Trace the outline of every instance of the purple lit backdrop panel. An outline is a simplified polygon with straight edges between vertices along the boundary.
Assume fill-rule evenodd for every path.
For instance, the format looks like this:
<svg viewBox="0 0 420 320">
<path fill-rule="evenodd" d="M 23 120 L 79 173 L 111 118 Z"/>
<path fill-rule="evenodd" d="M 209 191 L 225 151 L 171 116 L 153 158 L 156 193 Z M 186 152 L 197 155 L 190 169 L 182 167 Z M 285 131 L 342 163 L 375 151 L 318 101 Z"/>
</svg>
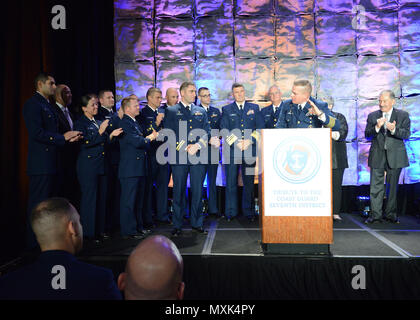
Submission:
<svg viewBox="0 0 420 320">
<path fill-rule="evenodd" d="M 139 59 L 141 60 L 153 58 L 154 54 L 153 28 L 153 24 L 152 20 L 135 20 L 133 21 L 122 21 L 118 23 L 115 29 L 115 36 L 117 40 L 115 43 L 115 58 L 120 61 L 133 61 Z"/>
<path fill-rule="evenodd" d="M 276 20 L 276 56 L 280 58 L 283 57 L 293 57 L 297 58 L 312 57 L 316 56 L 314 29 L 314 19 L 313 15 L 292 15 L 290 16 L 279 16 Z"/>
<path fill-rule="evenodd" d="M 206 0 L 196 0 L 195 3 L 197 16 L 208 16 L 229 17 L 233 17 L 233 0 L 214 0 L 210 1 Z"/>
<path fill-rule="evenodd" d="M 356 53 L 355 31 L 352 27 L 352 23 L 353 15 L 346 14 L 320 13 L 316 18 L 316 42 L 317 54 L 318 56 L 327 55 L 350 55 Z M 336 36 L 331 37 L 332 33 Z"/>
<path fill-rule="evenodd" d="M 198 87 L 205 86 L 210 88 L 214 105 L 220 108 L 231 100 L 230 87 L 236 81 L 245 83 L 247 97 L 263 107 L 267 105 L 267 91 L 272 84 L 277 84 L 282 91 L 284 100 L 289 98 L 293 81 L 299 78 L 309 79 L 314 87 L 314 96 L 331 95 L 335 100 L 335 110 L 344 114 L 348 120 L 349 132 L 347 145 L 350 168 L 345 171 L 344 185 L 369 184 L 369 169 L 367 165 L 367 157 L 370 144 L 363 140 L 367 114 L 378 108 L 378 93 L 385 89 L 392 89 L 398 97 L 397 105 L 410 113 L 412 124 L 412 138 L 407 143 L 411 166 L 402 172 L 402 180 L 406 183 L 420 182 L 419 125 L 420 67 L 420 1 L 358 0 L 227 0 L 183 0 L 173 1 L 115 0 L 115 68 L 118 100 L 134 92 L 144 101 L 146 89 L 151 86 L 158 86 L 165 93 L 168 87 L 178 87 L 184 80 L 194 81 Z"/>
<path fill-rule="evenodd" d="M 233 19 L 221 19 L 217 17 L 201 17 L 197 19 L 195 43 L 196 45 L 196 52 L 197 58 L 216 56 L 233 57 L 234 54 L 232 45 L 233 41 Z"/>
<path fill-rule="evenodd" d="M 275 49 L 274 46 L 275 41 L 274 30 L 274 21 L 273 17 L 241 18 L 243 17 L 235 19 L 234 27 L 235 43 L 235 52 L 237 57 L 274 56 Z"/>
</svg>

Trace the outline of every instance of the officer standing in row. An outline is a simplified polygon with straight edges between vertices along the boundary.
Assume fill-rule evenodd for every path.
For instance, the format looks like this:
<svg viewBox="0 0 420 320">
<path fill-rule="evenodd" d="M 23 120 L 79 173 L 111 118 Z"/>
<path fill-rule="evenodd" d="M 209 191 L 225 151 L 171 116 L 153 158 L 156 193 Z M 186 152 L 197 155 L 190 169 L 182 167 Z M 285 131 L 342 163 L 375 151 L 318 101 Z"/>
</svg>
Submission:
<svg viewBox="0 0 420 320">
<path fill-rule="evenodd" d="M 217 174 L 220 158 L 220 148 L 211 145 L 208 151 L 208 163 L 206 167 L 207 179 L 207 188 L 208 210 L 208 215 L 220 216 L 220 212 L 217 205 L 217 189 L 216 182 Z M 210 124 L 210 130 L 220 130 L 221 112 L 216 108 L 210 105 L 211 101 L 211 96 L 210 91 L 207 87 L 203 87 L 198 90 L 198 96 L 200 100 L 200 106 L 206 110 L 209 126 Z"/>
<path fill-rule="evenodd" d="M 280 90 L 277 86 L 273 85 L 269 90 L 268 95 L 271 102 L 271 105 L 267 107 L 261 109 L 262 116 L 264 120 L 265 128 L 275 128 L 279 118 L 283 104 L 281 99 L 282 95 Z"/>
<path fill-rule="evenodd" d="M 257 130 L 264 128 L 264 122 L 258 105 L 246 102 L 245 97 L 245 90 L 242 84 L 235 83 L 232 87 L 232 92 L 235 102 L 223 107 L 221 123 L 221 130 L 225 129 L 229 131 L 228 135 L 224 137 L 223 158 L 226 171 L 226 197 L 225 214 L 227 221 L 230 221 L 238 215 L 238 170 L 241 169 L 243 183 L 242 206 L 243 213 L 251 222 L 255 220 L 255 207 L 253 206 L 254 196 L 254 183 L 257 147 L 260 135 Z"/>
<path fill-rule="evenodd" d="M 168 194 L 169 172 L 169 164 L 161 164 L 157 161 L 156 152 L 163 142 L 153 141 L 147 151 L 148 175 L 146 179 L 145 211 L 152 213 L 154 208 L 156 208 L 156 219 L 158 224 L 165 225 L 170 225 L 171 223 L 168 212 Z M 163 128 L 164 110 L 160 108 L 162 97 L 162 93 L 160 89 L 152 87 L 147 91 L 146 98 L 148 103 L 145 107 L 141 109 L 139 116 L 137 118 L 146 135 L 151 135 L 154 131 L 158 132 Z M 155 206 L 153 202 L 153 187 L 154 183 L 156 187 Z M 152 215 L 149 216 L 149 221 L 145 221 L 145 224 L 153 224 Z"/>
<path fill-rule="evenodd" d="M 174 211 L 173 222 L 174 228 L 171 234 L 176 237 L 182 235 L 183 214 L 185 210 L 182 198 L 185 194 L 188 174 L 190 174 L 191 196 L 191 224 L 194 232 L 201 234 L 208 234 L 203 228 L 202 201 L 202 190 L 206 169 L 206 165 L 200 162 L 193 164 L 190 159 L 200 157 L 200 149 L 207 153 L 208 141 L 208 137 L 210 133 L 210 129 L 206 112 L 203 108 L 195 105 L 194 102 L 196 98 L 196 88 L 194 84 L 190 82 L 185 82 L 180 86 L 181 102 L 174 106 L 165 109 L 164 128 L 172 131 L 176 137 L 176 147 L 174 146 L 169 149 L 169 158 L 175 155 L 174 163 L 171 162 L 171 166 L 174 184 L 173 191 L 173 203 Z M 201 129 L 203 136 L 197 136 L 194 132 L 195 129 Z"/>
</svg>

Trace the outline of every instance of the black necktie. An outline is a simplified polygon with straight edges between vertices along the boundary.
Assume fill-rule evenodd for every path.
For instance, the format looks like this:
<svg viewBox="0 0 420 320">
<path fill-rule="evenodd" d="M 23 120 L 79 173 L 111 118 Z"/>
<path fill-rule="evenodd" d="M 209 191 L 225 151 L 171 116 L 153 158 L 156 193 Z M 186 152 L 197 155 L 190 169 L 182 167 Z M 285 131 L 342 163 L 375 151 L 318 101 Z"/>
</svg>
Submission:
<svg viewBox="0 0 420 320">
<path fill-rule="evenodd" d="M 99 129 L 99 126 L 95 120 L 96 119 L 92 119 L 92 123 Z"/>
<path fill-rule="evenodd" d="M 186 106 L 186 109 L 189 113 L 190 109 L 190 106 Z"/>
</svg>

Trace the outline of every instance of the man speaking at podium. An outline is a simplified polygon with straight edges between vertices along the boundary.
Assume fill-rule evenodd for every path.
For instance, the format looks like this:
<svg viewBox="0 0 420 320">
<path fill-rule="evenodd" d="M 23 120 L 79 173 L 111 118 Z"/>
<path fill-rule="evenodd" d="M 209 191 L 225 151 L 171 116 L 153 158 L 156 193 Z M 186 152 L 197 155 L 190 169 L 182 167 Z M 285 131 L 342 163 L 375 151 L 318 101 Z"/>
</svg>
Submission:
<svg viewBox="0 0 420 320">
<path fill-rule="evenodd" d="M 312 86 L 308 80 L 296 80 L 293 85 L 291 99 L 284 102 L 276 127 L 277 128 L 321 128 L 323 127 L 330 128 L 334 131 L 338 131 L 340 127 L 340 122 L 336 119 L 328 108 L 327 103 L 315 99 L 311 97 L 312 90 Z"/>
</svg>

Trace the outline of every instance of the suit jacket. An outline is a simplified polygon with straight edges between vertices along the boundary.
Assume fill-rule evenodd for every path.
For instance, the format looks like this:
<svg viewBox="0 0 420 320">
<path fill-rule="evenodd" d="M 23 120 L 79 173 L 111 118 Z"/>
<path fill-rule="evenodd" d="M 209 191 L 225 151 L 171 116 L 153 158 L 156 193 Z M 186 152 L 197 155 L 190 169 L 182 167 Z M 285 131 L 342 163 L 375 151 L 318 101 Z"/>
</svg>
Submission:
<svg viewBox="0 0 420 320">
<path fill-rule="evenodd" d="M 327 121 L 323 122 L 316 117 L 318 116 L 306 115 L 309 112 L 310 104 L 308 103 L 304 106 L 303 111 L 299 111 L 298 105 L 292 103 L 292 100 L 288 100 L 284 101 L 278 123 L 277 122 L 276 128 L 318 128 L 325 127 L 330 128 L 334 131 L 338 131 L 340 127 L 340 122 L 336 119 L 328 108 L 327 103 L 320 101 L 310 97 L 310 99 L 321 111 L 325 113 Z"/>
<path fill-rule="evenodd" d="M 261 113 L 264 120 L 265 126 L 265 128 L 275 128 L 279 118 L 283 104 L 282 102 L 276 112 L 274 112 L 273 104 L 267 107 L 261 109 Z"/>
<path fill-rule="evenodd" d="M 106 174 L 105 157 L 105 145 L 108 141 L 109 137 L 106 131 L 101 135 L 99 134 L 99 130 L 92 121 L 88 119 L 84 114 L 74 125 L 74 130 L 83 132 L 83 138 L 80 143 L 80 149 L 77 161 L 77 169 L 78 175 L 82 178 L 93 173 L 102 175 Z M 96 121 L 99 127 L 101 125 L 102 121 Z"/>
<path fill-rule="evenodd" d="M 410 120 L 408 112 L 393 108 L 390 122 L 396 121 L 396 128 L 394 136 L 384 127 L 377 133 L 375 129 L 377 122 L 377 120 L 383 116 L 382 111 L 378 110 L 373 112 L 368 115 L 366 128 L 365 131 L 365 137 L 369 140 L 371 140 L 371 144 L 368 161 L 369 168 L 384 168 L 385 162 L 387 160 L 390 167 L 393 168 L 401 168 L 408 167 L 409 163 L 404 141 L 410 137 Z M 385 141 L 386 139 L 387 150 L 385 150 Z"/>
<path fill-rule="evenodd" d="M 338 131 L 340 134 L 339 140 L 332 140 L 332 169 L 344 168 L 348 168 L 347 149 L 346 140 L 348 133 L 348 127 L 346 119 L 344 115 L 340 113 L 336 112 L 332 112 L 333 116 L 340 121 L 340 128 Z"/>
<path fill-rule="evenodd" d="M 227 137 L 225 137 L 225 143 L 223 151 L 226 162 L 227 160 L 227 145 L 230 145 L 229 155 L 230 153 L 230 160 L 235 158 L 244 157 L 244 153 L 236 152 L 238 140 L 244 139 L 248 139 L 252 140 L 252 157 L 256 157 L 256 146 L 259 141 L 259 134 L 257 130 L 264 128 L 264 121 L 258 105 L 247 102 L 244 103 L 243 112 L 241 113 L 235 102 L 223 107 L 221 122 L 221 130 L 225 129 L 233 132 Z M 247 135 L 246 129 L 252 131 L 251 135 Z"/>
<path fill-rule="evenodd" d="M 65 139 L 63 135 L 59 133 L 58 122 L 57 117 L 50 103 L 42 96 L 37 92 L 24 104 L 23 111 L 23 116 L 28 132 L 28 148 L 27 171 L 28 175 L 48 175 L 57 173 L 59 164 L 58 152 L 57 148 L 65 145 Z"/>
<path fill-rule="evenodd" d="M 122 296 L 115 283 L 113 274 L 110 270 L 78 261 L 75 256 L 65 251 L 46 251 L 41 253 L 37 261 L 18 270 L 0 277 L 0 300 L 121 300 Z M 54 278 L 65 274 L 65 290 L 61 289 L 55 290 L 51 285 L 55 283 Z M 62 266 L 64 269 L 52 272 L 54 266 Z"/>
<path fill-rule="evenodd" d="M 78 144 L 74 143 L 66 142 L 64 146 L 58 148 L 59 154 L 59 165 L 60 171 L 76 170 L 75 169 L 77 158 L 79 152 L 79 148 Z M 53 109 L 56 114 L 58 122 L 58 133 L 63 134 L 72 130 L 68 121 L 64 113 L 58 105 L 54 103 Z M 74 116 L 69 112 L 69 113 L 74 125 Z"/>
<path fill-rule="evenodd" d="M 175 160 L 175 163 L 170 164 L 191 164 L 186 150 L 187 145 L 199 143 L 202 149 L 207 148 L 208 146 L 208 138 L 210 135 L 210 127 L 209 125 L 206 111 L 201 107 L 192 104 L 190 111 L 187 110 L 181 102 L 176 105 L 165 109 L 164 128 L 172 130 L 175 134 L 176 140 L 176 145 L 170 145 L 169 156 L 171 160 Z M 201 135 L 197 136 L 196 132 L 191 132 L 196 129 L 201 129 L 202 131 Z M 200 150 L 195 156 L 200 157 Z M 182 130 L 184 126 L 182 124 L 183 122 L 187 130 Z"/>
<path fill-rule="evenodd" d="M 146 176 L 147 174 L 146 151 L 150 146 L 150 140 L 145 138 L 141 127 L 138 122 L 126 115 L 124 115 L 120 123 L 120 125 L 124 132 L 119 140 L 120 146 L 119 178 L 128 178 Z"/>
</svg>

